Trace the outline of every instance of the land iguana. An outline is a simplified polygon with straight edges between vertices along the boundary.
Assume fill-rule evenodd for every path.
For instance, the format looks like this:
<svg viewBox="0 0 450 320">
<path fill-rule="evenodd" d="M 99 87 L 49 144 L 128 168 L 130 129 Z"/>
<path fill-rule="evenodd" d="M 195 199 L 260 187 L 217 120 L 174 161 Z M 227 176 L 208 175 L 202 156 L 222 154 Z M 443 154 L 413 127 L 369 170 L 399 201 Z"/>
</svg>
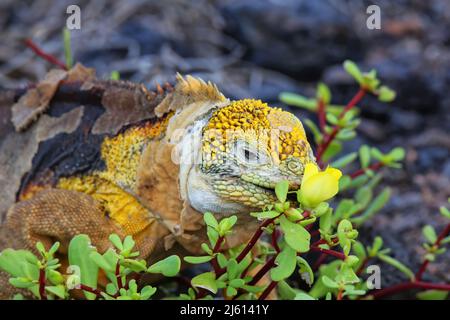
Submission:
<svg viewBox="0 0 450 320">
<path fill-rule="evenodd" d="M 229 101 L 214 84 L 189 76 L 177 76 L 176 85 L 157 86 L 156 92 L 149 91 L 142 85 L 128 82 L 97 79 L 93 70 L 78 64 L 69 71 L 51 70 L 44 79 L 27 90 L 5 92 L 0 97 L 0 250 L 8 247 L 34 250 L 35 243 L 40 240 L 46 247 L 59 240 L 64 253 L 71 238 L 78 234 L 87 234 L 101 253 L 110 246 L 108 236 L 112 233 L 133 236 L 142 257 L 147 258 L 166 255 L 170 252 L 201 254 L 200 244 L 207 239 L 202 214 L 209 211 L 219 218 L 233 214 L 239 215 L 234 233 L 227 237 L 226 246 L 232 247 L 247 241 L 259 223 L 248 213 L 263 208 L 275 200 L 274 186 L 280 180 L 288 180 L 293 191 L 299 188 L 305 164 L 315 160 L 301 123 L 294 115 L 279 108 L 273 108 L 259 100 L 248 99 Z M 5 298 L 12 292 L 5 273 L 0 278 L 0 297 Z"/>
</svg>

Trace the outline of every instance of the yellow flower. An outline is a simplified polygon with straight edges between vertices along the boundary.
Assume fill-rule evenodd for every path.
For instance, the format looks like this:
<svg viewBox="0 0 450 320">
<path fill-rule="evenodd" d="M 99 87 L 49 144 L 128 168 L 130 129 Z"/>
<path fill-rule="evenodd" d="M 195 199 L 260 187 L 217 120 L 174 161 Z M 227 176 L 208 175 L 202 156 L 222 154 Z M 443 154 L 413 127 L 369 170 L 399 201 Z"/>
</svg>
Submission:
<svg viewBox="0 0 450 320">
<path fill-rule="evenodd" d="M 320 171 L 317 165 L 313 163 L 308 163 L 305 168 L 304 174 L 298 196 L 298 201 L 307 208 L 316 208 L 320 203 L 332 198 L 339 192 L 339 180 L 342 175 L 341 171 L 337 169 L 328 167 L 325 171 Z"/>
</svg>

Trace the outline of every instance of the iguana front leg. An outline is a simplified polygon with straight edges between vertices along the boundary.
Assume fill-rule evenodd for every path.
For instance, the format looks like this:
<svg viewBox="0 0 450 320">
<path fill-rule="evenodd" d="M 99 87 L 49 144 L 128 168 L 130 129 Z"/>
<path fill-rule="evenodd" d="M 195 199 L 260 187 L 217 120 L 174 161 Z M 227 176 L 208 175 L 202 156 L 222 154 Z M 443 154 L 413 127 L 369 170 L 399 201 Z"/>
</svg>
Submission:
<svg viewBox="0 0 450 320">
<path fill-rule="evenodd" d="M 8 211 L 5 224 L 1 233 L 0 242 L 0 250 L 9 247 L 16 249 L 28 249 L 36 254 L 35 243 L 41 241 L 47 249 L 56 241 L 61 241 L 61 252 L 67 252 L 68 243 L 73 236 L 83 233 L 89 235 L 93 243 L 101 252 L 109 247 L 108 238 L 109 234 L 114 233 L 123 235 L 121 230 L 106 217 L 100 204 L 91 197 L 78 192 L 64 190 L 50 189 L 39 193 L 30 200 L 18 202 Z M 19 291 L 8 284 L 9 276 L 2 272 L 0 278 L 0 298 L 9 299 L 12 293 Z"/>
<path fill-rule="evenodd" d="M 63 254 L 67 253 L 68 244 L 73 237 L 78 234 L 87 234 L 98 251 L 102 253 L 108 249 L 111 245 L 108 239 L 110 234 L 115 233 L 122 238 L 126 236 L 125 232 L 108 217 L 100 203 L 90 196 L 79 192 L 55 189 L 49 189 L 40 192 L 30 200 L 18 202 L 9 210 L 0 234 L 0 251 L 8 247 L 16 249 L 28 249 L 36 254 L 35 243 L 41 241 L 47 249 L 57 240 L 61 243 L 60 252 Z M 134 237 L 137 248 L 143 258 L 149 256 L 158 246 L 162 246 L 161 237 L 169 232 L 155 221 Z M 11 294 L 18 291 L 9 285 L 7 274 L 0 272 L 0 299 L 10 298 Z"/>
<path fill-rule="evenodd" d="M 61 242 L 61 251 L 66 252 L 69 241 L 77 234 L 85 234 L 89 235 L 93 243 L 100 251 L 104 250 L 109 246 L 108 239 L 109 234 L 114 233 L 123 235 L 122 230 L 117 226 L 107 217 L 101 204 L 88 195 L 74 191 L 54 189 L 48 189 L 40 192 L 34 197 L 26 201 L 21 201 L 16 204 L 8 211 L 5 224 L 6 228 L 14 232 L 14 236 L 19 243 L 17 248 L 24 248 L 33 251 L 37 241 L 41 241 L 46 247 L 50 247 L 55 241 Z"/>
</svg>

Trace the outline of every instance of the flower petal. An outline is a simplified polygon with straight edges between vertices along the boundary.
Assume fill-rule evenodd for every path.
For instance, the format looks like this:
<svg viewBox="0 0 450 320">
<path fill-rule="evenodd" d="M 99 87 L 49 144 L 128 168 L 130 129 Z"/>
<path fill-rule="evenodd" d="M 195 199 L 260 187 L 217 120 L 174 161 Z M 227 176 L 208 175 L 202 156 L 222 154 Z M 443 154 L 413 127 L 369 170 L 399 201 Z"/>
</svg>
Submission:
<svg viewBox="0 0 450 320">
<path fill-rule="evenodd" d="M 313 208 L 322 202 L 327 200 L 331 198 L 337 194 L 339 190 L 338 179 L 336 179 L 337 173 L 328 174 L 327 172 L 320 172 L 311 177 L 302 185 L 301 190 L 301 199 L 304 204 L 308 206 Z"/>
<path fill-rule="evenodd" d="M 305 183 L 311 176 L 313 176 L 319 172 L 319 168 L 318 167 L 315 163 L 310 162 L 306 164 L 305 169 L 303 175 L 302 182 L 302 187 L 304 182 Z"/>
<path fill-rule="evenodd" d="M 333 175 L 336 180 L 339 180 L 342 175 L 342 172 L 339 170 L 334 168 L 328 167 L 325 171 L 326 175 L 327 174 Z"/>
</svg>

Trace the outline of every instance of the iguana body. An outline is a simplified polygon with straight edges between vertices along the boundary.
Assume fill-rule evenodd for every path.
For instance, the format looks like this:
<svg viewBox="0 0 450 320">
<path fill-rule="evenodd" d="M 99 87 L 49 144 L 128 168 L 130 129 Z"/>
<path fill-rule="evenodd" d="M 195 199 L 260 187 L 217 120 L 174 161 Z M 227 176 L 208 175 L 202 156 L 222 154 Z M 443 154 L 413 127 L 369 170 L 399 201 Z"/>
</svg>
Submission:
<svg viewBox="0 0 450 320">
<path fill-rule="evenodd" d="M 75 234 L 87 233 L 99 250 L 107 250 L 109 234 L 133 235 L 143 258 L 167 254 L 167 250 L 179 250 L 200 254 L 200 244 L 206 240 L 201 214 L 209 210 L 218 216 L 238 214 L 239 218 L 235 233 L 227 238 L 227 246 L 234 246 L 248 239 L 257 223 L 247 214 L 252 210 L 261 209 L 275 199 L 273 188 L 277 182 L 284 179 L 289 180 L 292 189 L 299 188 L 304 164 L 314 160 L 301 123 L 292 115 L 279 109 L 272 108 L 257 100 L 230 101 L 221 94 L 215 85 L 190 77 L 179 77 L 175 87 L 158 88 L 157 92 L 149 92 L 142 86 L 123 82 L 101 81 L 94 78 L 92 71 L 79 65 L 68 72 L 53 72 L 42 82 L 22 95 L 12 108 L 4 100 L 0 112 L 4 119 L 0 127 L 0 186 L 3 191 L 0 200 L 0 216 L 3 222 L 0 232 L 0 249 L 8 247 L 33 249 L 36 241 L 41 241 L 48 245 L 57 240 L 65 247 Z M 0 277 L 0 287 L 6 288 L 6 277 Z"/>
</svg>

